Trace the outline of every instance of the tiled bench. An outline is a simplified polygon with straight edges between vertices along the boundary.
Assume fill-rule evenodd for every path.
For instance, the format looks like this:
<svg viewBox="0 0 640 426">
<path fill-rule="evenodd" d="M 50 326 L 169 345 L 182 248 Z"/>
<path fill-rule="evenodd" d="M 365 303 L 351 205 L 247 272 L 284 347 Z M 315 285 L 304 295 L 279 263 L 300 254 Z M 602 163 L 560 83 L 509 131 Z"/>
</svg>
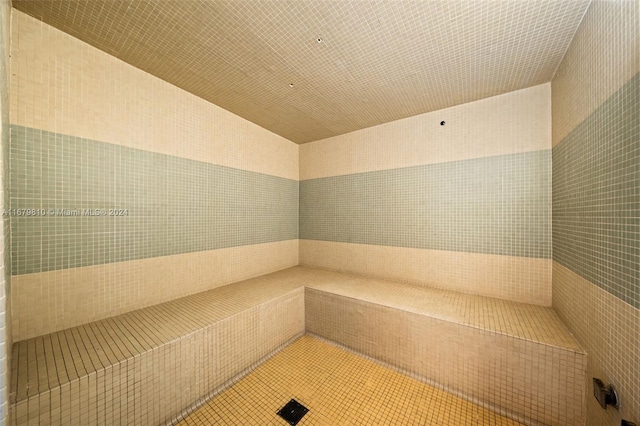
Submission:
<svg viewBox="0 0 640 426">
<path fill-rule="evenodd" d="M 169 422 L 199 399 L 205 397 L 282 345 L 304 333 L 304 290 L 299 283 L 284 279 L 275 281 L 265 277 L 226 286 L 184 298 L 62 331 L 18 342 L 13 345 L 12 371 L 11 425 L 159 425 Z"/>
<path fill-rule="evenodd" d="M 305 291 L 306 331 L 341 344 L 356 351 L 401 369 L 449 391 L 489 407 L 496 411 L 527 424 L 563 425 L 583 425 L 585 421 L 586 355 L 552 308 L 374 279 L 327 272 L 315 272 Z"/>
<path fill-rule="evenodd" d="M 584 424 L 584 395 L 586 356 L 551 308 L 541 307 L 308 268 L 296 267 L 93 323 L 16 343 L 13 348 L 12 392 L 12 424 L 58 424 L 71 425 L 114 424 L 159 425 L 170 421 L 198 400 L 225 386 L 229 381 L 305 330 L 407 371 L 423 379 L 532 424 L 573 425 Z"/>
</svg>

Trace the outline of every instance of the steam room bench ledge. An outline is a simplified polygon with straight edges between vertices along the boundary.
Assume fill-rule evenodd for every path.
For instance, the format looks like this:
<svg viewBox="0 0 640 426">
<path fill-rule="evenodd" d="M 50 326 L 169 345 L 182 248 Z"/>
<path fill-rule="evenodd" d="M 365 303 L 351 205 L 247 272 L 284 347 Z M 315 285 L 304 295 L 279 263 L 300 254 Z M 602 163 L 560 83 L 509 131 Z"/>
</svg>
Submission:
<svg viewBox="0 0 640 426">
<path fill-rule="evenodd" d="M 305 284 L 305 330 L 401 369 L 454 393 L 475 401 L 526 424 L 567 426 L 585 425 L 586 354 L 552 308 L 389 281 L 325 271 L 301 269 Z"/>
<path fill-rule="evenodd" d="M 304 333 L 304 289 L 294 277 L 273 277 L 268 275 L 228 285 L 168 302 L 79 326 L 14 343 L 12 353 L 10 425 L 116 425 L 120 424 L 157 425 L 169 422 L 202 398 L 223 387 L 231 380 L 283 345 Z"/>
<path fill-rule="evenodd" d="M 275 350 L 306 331 L 337 342 L 523 420 L 532 420 L 547 424 L 582 424 L 586 355 L 551 308 L 303 267 L 294 267 L 103 320 L 14 343 L 12 361 L 11 424 L 160 424 L 169 422 L 198 400 L 217 390 Z"/>
</svg>

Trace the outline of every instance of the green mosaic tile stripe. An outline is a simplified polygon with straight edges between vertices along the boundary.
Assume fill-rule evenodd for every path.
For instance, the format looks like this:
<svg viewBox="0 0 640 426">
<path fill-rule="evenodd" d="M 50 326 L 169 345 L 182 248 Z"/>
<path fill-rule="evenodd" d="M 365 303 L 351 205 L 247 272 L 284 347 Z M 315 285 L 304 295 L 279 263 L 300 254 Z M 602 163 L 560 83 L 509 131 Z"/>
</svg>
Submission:
<svg viewBox="0 0 640 426">
<path fill-rule="evenodd" d="M 128 217 L 11 217 L 13 274 L 23 274 L 238 246 L 280 241 L 298 238 L 298 181 L 134 149 L 102 142 L 11 125 L 11 201 L 13 209 L 31 208 L 44 209 L 128 209 Z"/>
<path fill-rule="evenodd" d="M 553 256 L 554 260 L 615 296 L 640 309 L 640 73 L 636 75 L 581 123 L 553 149 Z"/>
<path fill-rule="evenodd" d="M 304 239 L 492 254 L 544 258 L 551 257 L 551 211 L 550 150 L 541 151 L 371 172 L 300 181 L 300 238 Z"/>
</svg>

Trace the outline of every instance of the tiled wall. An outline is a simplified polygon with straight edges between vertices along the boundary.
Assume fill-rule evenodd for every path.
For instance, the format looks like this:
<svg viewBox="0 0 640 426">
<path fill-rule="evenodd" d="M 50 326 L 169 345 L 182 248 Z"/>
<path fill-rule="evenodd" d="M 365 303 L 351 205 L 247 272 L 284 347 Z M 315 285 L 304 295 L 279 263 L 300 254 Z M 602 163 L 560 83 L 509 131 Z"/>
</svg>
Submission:
<svg viewBox="0 0 640 426">
<path fill-rule="evenodd" d="M 549 258 L 551 254 L 549 217 L 550 203 L 550 150 L 539 151 L 450 162 L 305 180 L 300 183 L 300 237 L 304 239 L 452 251 L 541 258 Z"/>
<path fill-rule="evenodd" d="M 467 292 L 545 305 L 551 304 L 551 172 L 550 85 L 546 84 L 308 144 L 300 147 L 300 257 L 303 264 L 415 282 Z"/>
<path fill-rule="evenodd" d="M 11 123 L 11 197 L 14 209 L 12 220 L 13 301 L 14 339 L 20 340 L 147 306 L 298 264 L 298 146 L 251 123 L 126 64 L 113 57 L 16 10 L 12 32 Z M 37 209 L 36 217 L 19 216 L 20 209 Z M 109 209 L 127 210 L 125 216 L 109 216 Z M 87 216 L 83 209 L 97 211 L 98 216 Z"/>
<path fill-rule="evenodd" d="M 9 381 L 11 360 L 10 359 L 12 343 L 11 320 L 11 287 L 10 246 L 10 221 L 8 216 L 2 216 L 2 231 L 0 235 L 0 424 L 4 424 L 8 414 Z M 0 6 L 0 146 L 0 209 L 9 208 L 9 169 L 8 164 L 9 152 L 9 69 L 11 6 L 10 1 L 1 1 Z"/>
<path fill-rule="evenodd" d="M 294 180 L 111 144 L 13 125 L 12 130 L 11 171 L 12 205 L 14 209 L 39 209 L 36 217 L 18 216 L 12 218 L 12 270 L 15 275 L 26 274 L 215 249 L 296 239 L 298 212 L 298 182 Z"/>
<path fill-rule="evenodd" d="M 567 135 L 553 150 L 553 214 L 554 260 L 636 308 L 640 310 L 640 277 L 639 273 L 640 225 L 638 221 L 640 209 L 639 172 L 640 157 L 640 74 L 635 75 Z"/>
<path fill-rule="evenodd" d="M 640 423 L 640 185 L 640 9 L 638 1 L 623 1 L 615 2 L 594 0 L 552 82 L 553 125 L 553 306 L 588 351 L 587 416 L 589 425 L 619 425 L 622 418 Z M 593 395 L 591 377 L 597 377 L 615 386 L 621 399 L 620 410 L 600 408 Z"/>
</svg>

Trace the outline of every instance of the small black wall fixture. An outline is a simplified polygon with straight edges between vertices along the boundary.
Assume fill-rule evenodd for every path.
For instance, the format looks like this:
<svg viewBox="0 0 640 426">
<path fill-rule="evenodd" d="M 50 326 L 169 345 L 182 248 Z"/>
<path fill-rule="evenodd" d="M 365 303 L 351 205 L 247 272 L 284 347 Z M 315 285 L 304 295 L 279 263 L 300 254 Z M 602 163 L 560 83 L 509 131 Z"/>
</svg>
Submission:
<svg viewBox="0 0 640 426">
<path fill-rule="evenodd" d="M 597 378 L 593 378 L 594 395 L 603 409 L 606 409 L 607 405 L 611 405 L 615 407 L 615 408 L 619 408 L 619 400 L 615 390 L 612 385 L 606 386 L 604 384 L 601 380 Z"/>
</svg>

